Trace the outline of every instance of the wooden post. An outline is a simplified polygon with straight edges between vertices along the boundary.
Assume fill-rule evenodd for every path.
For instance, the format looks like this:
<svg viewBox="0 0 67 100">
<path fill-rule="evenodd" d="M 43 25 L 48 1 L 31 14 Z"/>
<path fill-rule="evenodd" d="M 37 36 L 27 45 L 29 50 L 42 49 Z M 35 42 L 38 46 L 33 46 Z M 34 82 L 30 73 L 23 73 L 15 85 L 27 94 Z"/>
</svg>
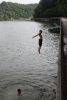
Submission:
<svg viewBox="0 0 67 100">
<path fill-rule="evenodd" d="M 67 100 L 67 56 L 65 53 L 64 49 L 66 49 L 66 53 L 67 53 L 67 48 L 65 48 L 66 43 L 67 45 L 67 40 L 65 43 L 64 41 L 65 37 L 67 39 L 66 35 L 67 37 L 67 19 L 63 18 L 60 20 L 61 25 L 60 23 L 61 27 L 61 32 L 60 36 L 61 34 L 60 39 L 60 55 L 58 56 L 60 56 L 59 60 L 58 73 L 58 80 L 59 78 L 58 83 L 57 96 L 57 100 Z"/>
</svg>

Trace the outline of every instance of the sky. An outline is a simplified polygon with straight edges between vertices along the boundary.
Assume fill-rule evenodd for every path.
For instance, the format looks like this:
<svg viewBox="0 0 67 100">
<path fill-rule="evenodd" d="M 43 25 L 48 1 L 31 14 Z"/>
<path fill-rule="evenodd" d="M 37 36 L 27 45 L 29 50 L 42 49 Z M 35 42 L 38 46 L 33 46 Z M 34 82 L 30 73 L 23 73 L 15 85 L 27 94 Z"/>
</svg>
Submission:
<svg viewBox="0 0 67 100">
<path fill-rule="evenodd" d="M 0 0 L 0 4 L 2 1 L 10 2 L 19 3 L 25 4 L 34 3 L 39 3 L 40 0 Z"/>
</svg>

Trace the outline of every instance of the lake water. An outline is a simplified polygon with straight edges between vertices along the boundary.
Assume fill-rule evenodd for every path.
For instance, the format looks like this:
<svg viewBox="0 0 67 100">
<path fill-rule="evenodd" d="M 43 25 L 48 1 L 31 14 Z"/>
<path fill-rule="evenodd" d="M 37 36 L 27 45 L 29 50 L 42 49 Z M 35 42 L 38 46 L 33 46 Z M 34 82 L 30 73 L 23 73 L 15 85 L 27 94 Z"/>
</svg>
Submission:
<svg viewBox="0 0 67 100">
<path fill-rule="evenodd" d="M 56 94 L 57 78 L 57 74 L 58 64 L 57 60 L 58 60 L 59 39 L 59 35 L 54 33 L 49 33 L 48 30 L 47 31 L 49 25 L 47 24 L 40 23 L 36 22 L 26 21 L 2 21 L 4 22 L 0 22 L 0 100 L 56 100 Z M 33 39 L 32 36 L 37 34 L 38 33 L 41 28 L 43 31 L 43 43 L 41 51 L 41 54 L 38 53 L 38 37 L 37 37 Z M 19 96 L 18 97 L 17 90 L 19 88 L 21 88 L 22 92 L 23 93 Z"/>
</svg>

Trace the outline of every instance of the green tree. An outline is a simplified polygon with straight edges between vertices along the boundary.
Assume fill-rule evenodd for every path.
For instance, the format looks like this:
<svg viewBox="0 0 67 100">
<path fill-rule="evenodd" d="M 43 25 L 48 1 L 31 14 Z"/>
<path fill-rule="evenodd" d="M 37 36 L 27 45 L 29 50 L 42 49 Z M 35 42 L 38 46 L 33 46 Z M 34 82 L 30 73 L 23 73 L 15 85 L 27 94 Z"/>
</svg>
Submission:
<svg viewBox="0 0 67 100">
<path fill-rule="evenodd" d="M 37 4 L 29 4 L 23 5 L 25 4 L 20 4 L 8 2 L 3 1 L 0 5 L 0 20 L 6 20 L 17 19 L 28 18 L 32 16 L 33 16 L 34 10 L 36 8 Z"/>
<path fill-rule="evenodd" d="M 41 0 L 38 6 L 36 7 L 34 15 L 34 18 L 38 18 L 51 17 L 56 17 L 67 16 L 67 0 Z"/>
</svg>

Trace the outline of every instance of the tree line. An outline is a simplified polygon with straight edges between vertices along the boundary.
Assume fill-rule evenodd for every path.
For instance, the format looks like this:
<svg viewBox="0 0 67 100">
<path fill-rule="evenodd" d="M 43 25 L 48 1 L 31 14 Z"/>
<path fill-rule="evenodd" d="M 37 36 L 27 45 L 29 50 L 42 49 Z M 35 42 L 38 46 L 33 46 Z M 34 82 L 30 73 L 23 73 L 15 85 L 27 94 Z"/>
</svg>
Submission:
<svg viewBox="0 0 67 100">
<path fill-rule="evenodd" d="M 39 4 L 38 5 L 35 10 L 35 12 L 33 16 L 34 18 L 38 18 L 51 17 L 66 17 L 67 15 L 67 0 L 40 0 Z"/>
<path fill-rule="evenodd" d="M 16 19 L 29 18 L 33 16 L 34 10 L 36 8 L 37 4 L 25 4 L 27 5 L 15 3 L 7 2 L 3 1 L 0 5 L 0 21 L 5 20 L 12 20 Z"/>
</svg>

